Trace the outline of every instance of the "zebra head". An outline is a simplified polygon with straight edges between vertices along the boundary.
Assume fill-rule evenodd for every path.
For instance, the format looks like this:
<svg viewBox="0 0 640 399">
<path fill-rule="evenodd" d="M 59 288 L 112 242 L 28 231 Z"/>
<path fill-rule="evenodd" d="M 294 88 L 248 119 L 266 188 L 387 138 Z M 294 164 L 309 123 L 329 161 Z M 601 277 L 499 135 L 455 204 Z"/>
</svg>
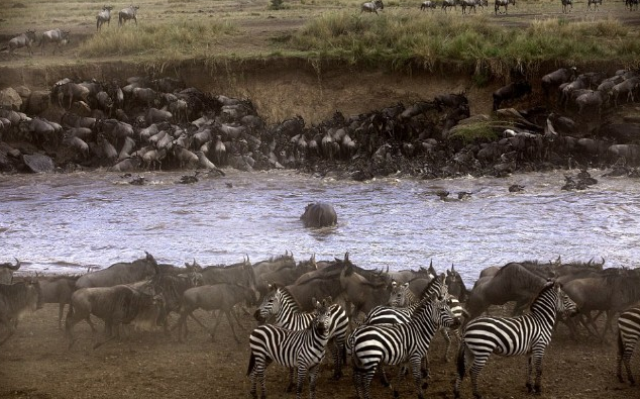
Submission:
<svg viewBox="0 0 640 399">
<path fill-rule="evenodd" d="M 281 288 L 275 287 L 270 285 L 270 291 L 263 299 L 261 303 L 258 307 L 254 313 L 254 317 L 260 324 L 265 323 L 268 319 L 277 314 L 280 310 L 281 305 L 282 301 L 282 292 Z"/>
<path fill-rule="evenodd" d="M 315 306 L 315 311 L 314 309 L 315 316 L 311 324 L 311 328 L 313 328 L 321 337 L 329 339 L 328 338 L 331 331 L 331 308 L 332 300 L 330 296 L 321 301 L 314 300 Z"/>
<path fill-rule="evenodd" d="M 562 284 L 556 283 L 558 292 L 557 297 L 556 309 L 559 314 L 564 318 L 574 316 L 578 311 L 577 305 L 562 289 Z"/>
</svg>

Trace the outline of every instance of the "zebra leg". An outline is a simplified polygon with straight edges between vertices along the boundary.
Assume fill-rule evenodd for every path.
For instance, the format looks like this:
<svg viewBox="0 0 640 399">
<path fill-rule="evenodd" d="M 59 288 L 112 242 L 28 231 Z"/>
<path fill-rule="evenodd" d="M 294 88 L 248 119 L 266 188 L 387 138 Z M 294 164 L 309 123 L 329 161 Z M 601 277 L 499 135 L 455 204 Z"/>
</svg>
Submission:
<svg viewBox="0 0 640 399">
<path fill-rule="evenodd" d="M 462 342 L 461 340 L 458 352 L 457 363 L 457 372 L 456 379 L 454 385 L 454 398 L 458 399 L 460 396 L 460 386 L 465 375 L 466 371 L 466 346 L 463 340 Z"/>
<path fill-rule="evenodd" d="M 424 399 L 423 388 L 428 389 L 428 382 L 425 382 L 425 386 L 423 387 L 422 382 L 422 372 L 421 368 L 422 364 L 422 356 L 413 356 L 410 362 L 411 363 L 416 390 L 419 399 Z"/>
<path fill-rule="evenodd" d="M 623 358 L 626 354 L 626 349 L 623 342 L 620 332 L 618 334 L 617 346 L 618 348 L 617 357 L 617 372 L 616 374 L 618 378 L 621 383 L 625 383 L 622 375 L 622 366 Z"/>
<path fill-rule="evenodd" d="M 542 361 L 544 353 L 542 350 L 539 354 L 534 353 L 533 357 L 533 361 L 536 372 L 536 374 L 534 386 L 534 392 L 538 394 L 542 393 L 541 387 L 542 365 Z"/>
<path fill-rule="evenodd" d="M 298 368 L 297 382 L 296 393 L 296 399 L 301 399 L 303 385 L 306 377 L 307 371 L 306 365 L 300 365 Z"/>
<path fill-rule="evenodd" d="M 289 383 L 285 391 L 287 392 L 291 392 L 293 390 L 294 386 L 294 379 L 295 369 L 296 368 L 292 367 L 290 368 L 289 369 Z"/>
<path fill-rule="evenodd" d="M 362 383 L 363 399 L 370 399 L 371 397 L 370 389 L 372 380 L 375 373 L 375 368 L 371 369 L 373 370 L 369 370 L 363 373 L 364 375 L 360 378 L 362 379 Z"/>
<path fill-rule="evenodd" d="M 446 328 L 442 328 L 444 329 L 441 329 L 441 333 L 446 342 L 446 347 L 443 359 L 443 362 L 447 363 L 450 361 L 449 360 L 448 356 L 451 343 L 451 341 L 450 337 Z"/>
<path fill-rule="evenodd" d="M 319 367 L 319 364 L 309 369 L 310 380 L 309 384 L 310 384 L 309 388 L 310 392 L 310 399 L 315 399 L 316 395 L 316 384 L 320 366 Z"/>
<path fill-rule="evenodd" d="M 480 357 L 475 357 L 471 367 L 470 372 L 472 383 L 473 396 L 477 399 L 479 399 L 482 397 L 478 389 L 478 379 L 479 375 L 487 360 L 488 360 L 489 354 L 487 354 Z"/>
<path fill-rule="evenodd" d="M 532 356 L 528 354 L 527 359 L 527 373 L 526 388 L 530 394 L 533 390 L 533 386 L 531 377 L 532 375 Z"/>
</svg>

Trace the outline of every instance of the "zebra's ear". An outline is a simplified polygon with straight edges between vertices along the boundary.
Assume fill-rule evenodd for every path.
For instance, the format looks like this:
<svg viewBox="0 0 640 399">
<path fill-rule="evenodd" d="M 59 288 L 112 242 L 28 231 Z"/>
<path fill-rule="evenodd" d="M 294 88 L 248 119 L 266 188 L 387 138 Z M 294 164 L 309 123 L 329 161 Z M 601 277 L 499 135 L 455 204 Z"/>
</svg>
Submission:
<svg viewBox="0 0 640 399">
<path fill-rule="evenodd" d="M 408 288 L 410 284 L 408 283 L 410 282 L 407 282 L 403 284 L 403 287 Z"/>
</svg>

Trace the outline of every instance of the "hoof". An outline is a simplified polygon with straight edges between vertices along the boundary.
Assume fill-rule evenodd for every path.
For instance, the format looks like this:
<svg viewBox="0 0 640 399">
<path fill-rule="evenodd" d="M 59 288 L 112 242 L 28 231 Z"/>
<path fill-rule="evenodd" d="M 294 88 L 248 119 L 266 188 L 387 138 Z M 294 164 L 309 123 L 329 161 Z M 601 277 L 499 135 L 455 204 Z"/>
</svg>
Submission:
<svg viewBox="0 0 640 399">
<path fill-rule="evenodd" d="M 393 393 L 394 398 L 399 398 L 399 396 L 400 396 L 398 391 L 394 390 Z"/>
</svg>

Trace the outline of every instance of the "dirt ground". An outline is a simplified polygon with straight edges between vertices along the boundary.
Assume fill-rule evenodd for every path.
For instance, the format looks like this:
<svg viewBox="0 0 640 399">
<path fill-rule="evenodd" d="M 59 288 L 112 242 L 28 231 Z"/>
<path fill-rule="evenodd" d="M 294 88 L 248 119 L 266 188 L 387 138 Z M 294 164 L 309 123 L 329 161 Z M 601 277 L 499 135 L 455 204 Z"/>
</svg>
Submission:
<svg viewBox="0 0 640 399">
<path fill-rule="evenodd" d="M 249 397 L 249 379 L 246 375 L 249 356 L 248 333 L 256 324 L 250 315 L 239 314 L 244 330 L 239 332 L 240 343 L 236 344 L 224 318 L 213 342 L 202 328 L 191 322 L 189 335 L 184 343 L 179 343 L 175 336 L 167 337 L 161 331 L 133 332 L 122 341 L 111 341 L 93 351 L 94 338 L 85 322 L 74 327 L 79 341 L 68 351 L 64 333 L 57 328 L 57 305 L 47 304 L 44 308 L 24 318 L 20 323 L 18 333 L 0 349 L 0 398 L 244 398 Z M 576 342 L 572 341 L 565 326 L 560 324 L 544 359 L 543 394 L 538 397 L 546 399 L 585 398 L 629 399 L 640 396 L 640 388 L 619 383 L 615 375 L 616 353 L 613 336 L 609 336 L 610 343 L 601 344 L 585 337 Z M 481 388 L 485 398 L 528 398 L 525 387 L 525 359 L 491 357 L 481 376 Z M 438 334 L 432 343 L 431 362 L 431 383 L 426 392 L 426 397 L 452 398 L 452 383 L 455 377 L 455 361 L 443 363 L 444 339 Z M 317 398 L 355 398 L 350 363 L 344 368 L 345 376 L 338 382 L 330 380 L 333 367 L 327 363 L 321 369 L 317 390 Z M 285 368 L 273 364 L 267 368 L 267 394 L 273 398 L 292 398 L 295 393 L 284 393 L 288 378 Z M 401 397 L 415 397 L 411 378 L 398 379 L 392 369 L 389 374 L 398 387 Z M 374 398 L 391 398 L 392 393 L 375 380 L 372 389 Z M 463 384 L 462 398 L 471 398 L 471 385 L 468 379 Z M 640 377 L 640 363 L 636 354 L 633 359 L 636 378 Z M 214 322 L 208 314 L 200 313 L 200 317 L 211 326 Z M 450 354 L 453 359 L 456 345 L 455 340 Z M 309 394 L 305 385 L 305 398 Z"/>
</svg>

